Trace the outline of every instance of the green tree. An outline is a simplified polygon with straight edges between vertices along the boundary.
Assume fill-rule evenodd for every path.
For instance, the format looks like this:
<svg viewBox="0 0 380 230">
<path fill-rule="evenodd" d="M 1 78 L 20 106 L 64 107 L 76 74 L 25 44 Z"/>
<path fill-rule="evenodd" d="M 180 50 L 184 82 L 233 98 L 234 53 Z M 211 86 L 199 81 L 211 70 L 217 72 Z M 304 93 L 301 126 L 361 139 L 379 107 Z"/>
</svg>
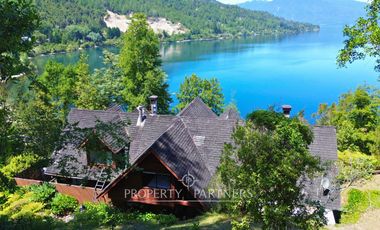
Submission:
<svg viewBox="0 0 380 230">
<path fill-rule="evenodd" d="M 347 63 L 351 63 L 357 60 L 363 59 L 367 57 L 376 58 L 376 63 L 375 70 L 380 71 L 380 28 L 379 24 L 380 16 L 380 0 L 372 0 L 369 4 L 366 9 L 367 13 L 366 17 L 360 17 L 357 21 L 355 25 L 351 26 L 346 26 L 344 30 L 344 34 L 347 38 L 345 41 L 345 46 L 340 52 L 337 59 L 339 66 L 344 67 Z"/>
<path fill-rule="evenodd" d="M 134 14 L 128 30 L 125 34 L 123 38 L 124 43 L 119 58 L 119 65 L 123 72 L 123 83 L 124 89 L 122 93 L 130 112 L 140 105 L 149 105 L 149 95 L 158 95 L 158 111 L 162 113 L 168 112 L 169 106 L 172 100 L 168 91 L 168 85 L 166 82 L 166 76 L 160 67 L 161 63 L 159 52 L 159 42 L 158 38 L 148 24 L 146 17 L 142 14 Z"/>
<path fill-rule="evenodd" d="M 22 61 L 20 58 L 21 53 L 31 50 L 34 40 L 32 34 L 39 24 L 39 19 L 36 8 L 34 6 L 32 0 L 0 0 L 0 20 L 1 24 L 0 29 L 0 81 L 2 82 L 8 80 L 11 76 L 20 74 L 26 72 L 28 69 L 24 58 Z"/>
<path fill-rule="evenodd" d="M 333 104 L 329 106 L 326 104 L 321 104 L 317 113 L 313 116 L 317 118 L 317 123 L 321 125 L 332 125 L 337 127 L 338 148 L 341 152 L 346 150 L 359 151 L 368 154 L 380 154 L 380 143 L 378 134 L 380 129 L 380 90 L 375 88 L 361 86 L 357 88 L 354 92 L 349 92 L 342 95 L 339 100 L 338 104 Z"/>
<path fill-rule="evenodd" d="M 225 145 L 219 169 L 224 186 L 240 191 L 245 191 L 245 195 L 232 197 L 232 202 L 228 202 L 228 208 L 234 213 L 245 216 L 257 223 L 262 223 L 264 229 L 285 229 L 289 227 L 295 227 L 301 229 L 312 229 L 322 226 L 325 222 L 323 215 L 324 210 L 317 202 L 308 200 L 303 194 L 304 180 L 299 179 L 307 177 L 312 178 L 314 174 L 320 172 L 319 160 L 312 156 L 307 147 L 312 141 L 313 137 L 310 129 L 296 118 L 288 119 L 284 118 L 278 119 L 279 115 L 272 115 L 273 122 L 262 122 L 256 119 L 248 120 L 244 126 L 238 126 L 232 136 L 233 143 Z M 269 120 L 268 116 L 273 113 L 268 113 L 265 120 Z"/>
<path fill-rule="evenodd" d="M 206 79 L 202 79 L 194 74 L 192 76 L 186 77 L 184 81 L 180 86 L 180 90 L 176 95 L 178 99 L 179 103 L 176 108 L 179 110 L 181 110 L 186 107 L 189 103 L 197 97 L 200 97 L 215 113 L 219 115 L 223 112 L 224 102 L 224 96 L 222 92 L 222 89 L 219 82 L 217 78 Z"/>
</svg>

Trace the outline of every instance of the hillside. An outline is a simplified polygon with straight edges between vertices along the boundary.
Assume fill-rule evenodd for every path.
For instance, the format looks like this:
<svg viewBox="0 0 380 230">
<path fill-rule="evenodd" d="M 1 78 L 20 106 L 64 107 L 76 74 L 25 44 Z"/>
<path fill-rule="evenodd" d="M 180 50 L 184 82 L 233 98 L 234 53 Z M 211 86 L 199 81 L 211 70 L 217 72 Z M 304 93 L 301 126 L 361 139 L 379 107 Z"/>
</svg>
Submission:
<svg viewBox="0 0 380 230">
<path fill-rule="evenodd" d="M 341 25 L 353 23 L 358 17 L 364 15 L 364 11 L 365 3 L 354 0 L 274 0 L 270 1 L 262 0 L 253 0 L 251 1 L 240 4 L 241 7 L 248 9 L 265 11 L 284 18 L 292 20 L 311 23 L 321 25 Z"/>
<path fill-rule="evenodd" d="M 35 0 L 42 17 L 42 24 L 37 37 L 40 43 L 48 42 L 51 43 L 62 43 L 66 44 L 75 41 L 87 40 L 98 43 L 114 36 L 108 36 L 116 31 L 109 31 L 103 19 L 107 14 L 107 10 L 115 13 L 119 15 L 129 15 L 135 12 L 143 12 L 151 18 L 160 18 L 160 20 L 166 20 L 170 23 L 183 25 L 187 32 L 175 34 L 171 37 L 169 33 L 162 32 L 161 37 L 164 40 L 176 40 L 210 38 L 231 37 L 261 35 L 271 35 L 294 34 L 306 31 L 314 31 L 319 29 L 314 25 L 288 21 L 274 16 L 268 13 L 248 10 L 235 6 L 225 5 L 213 0 L 112 0 L 108 1 L 102 0 L 85 1 L 77 0 L 64 1 L 56 0 Z"/>
</svg>

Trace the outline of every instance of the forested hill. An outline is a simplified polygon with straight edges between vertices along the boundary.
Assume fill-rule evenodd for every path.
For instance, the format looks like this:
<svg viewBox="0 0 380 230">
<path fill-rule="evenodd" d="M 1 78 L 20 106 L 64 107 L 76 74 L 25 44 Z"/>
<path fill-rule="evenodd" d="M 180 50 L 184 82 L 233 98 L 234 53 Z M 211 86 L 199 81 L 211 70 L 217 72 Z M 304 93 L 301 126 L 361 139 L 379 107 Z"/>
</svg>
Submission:
<svg viewBox="0 0 380 230">
<path fill-rule="evenodd" d="M 101 37 L 92 34 L 89 39 L 97 39 L 106 38 L 105 30 L 106 26 L 102 18 L 107 14 L 107 10 L 120 14 L 127 15 L 133 12 L 142 12 L 151 17 L 160 17 L 165 18 L 174 23 L 180 23 L 189 30 L 186 34 L 176 35 L 175 40 L 184 39 L 211 38 L 215 37 L 236 36 L 271 34 L 277 35 L 282 34 L 292 34 L 307 31 L 317 30 L 319 28 L 313 25 L 289 21 L 274 16 L 268 13 L 248 10 L 235 6 L 225 5 L 213 0 L 99 0 L 93 0 L 89 1 L 79 0 L 35 0 L 42 17 L 42 25 L 39 34 L 43 39 L 45 35 L 51 43 L 64 43 L 75 39 L 72 34 L 85 37 L 91 32 L 98 33 Z"/>
<path fill-rule="evenodd" d="M 258 0 L 253 0 L 241 4 L 240 6 L 247 9 L 258 10 L 269 12 L 277 16 L 283 17 L 287 19 L 312 23 L 320 25 L 330 25 L 332 24 L 337 25 L 351 24 L 360 16 L 364 15 L 365 11 L 364 10 L 366 3 L 356 0 L 274 0 L 270 1 Z"/>
</svg>

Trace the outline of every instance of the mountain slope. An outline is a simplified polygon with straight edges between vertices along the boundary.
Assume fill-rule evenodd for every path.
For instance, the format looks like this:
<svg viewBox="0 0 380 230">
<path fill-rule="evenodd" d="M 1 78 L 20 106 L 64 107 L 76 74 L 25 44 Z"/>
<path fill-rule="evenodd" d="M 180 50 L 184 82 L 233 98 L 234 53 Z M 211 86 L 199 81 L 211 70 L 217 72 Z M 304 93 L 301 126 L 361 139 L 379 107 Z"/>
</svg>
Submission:
<svg viewBox="0 0 380 230">
<path fill-rule="evenodd" d="M 244 35 L 269 34 L 292 34 L 307 31 L 317 30 L 317 27 L 307 24 L 287 21 L 264 12 L 255 12 L 235 6 L 225 5 L 213 0 L 108 0 L 94 0 L 90 1 L 76 0 L 34 0 L 41 13 L 43 22 L 40 32 L 51 38 L 55 34 L 65 39 L 64 34 L 73 29 L 73 25 L 79 25 L 86 33 L 90 31 L 95 32 L 101 32 L 105 27 L 103 19 L 108 10 L 120 14 L 127 15 L 133 12 L 142 12 L 151 17 L 160 17 L 165 18 L 174 23 L 180 23 L 190 30 L 186 35 L 180 35 L 182 39 L 201 38 L 211 37 L 219 35 L 229 35 L 233 36 Z"/>
<path fill-rule="evenodd" d="M 340 25 L 353 23 L 358 17 L 364 15 L 364 11 L 365 3 L 354 0 L 274 0 L 270 1 L 264 0 L 254 0 L 239 5 L 242 7 L 248 9 L 265 11 L 284 18 L 291 20 L 299 21 L 322 25 L 329 25 L 336 24 Z"/>
</svg>

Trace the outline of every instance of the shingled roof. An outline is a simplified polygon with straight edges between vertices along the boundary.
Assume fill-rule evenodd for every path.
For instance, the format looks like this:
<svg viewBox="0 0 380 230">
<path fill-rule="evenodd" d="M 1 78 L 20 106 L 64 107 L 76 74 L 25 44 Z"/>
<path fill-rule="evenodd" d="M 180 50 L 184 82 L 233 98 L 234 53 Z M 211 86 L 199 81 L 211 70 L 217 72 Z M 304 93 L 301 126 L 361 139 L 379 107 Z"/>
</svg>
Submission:
<svg viewBox="0 0 380 230">
<path fill-rule="evenodd" d="M 174 172 L 178 178 L 182 178 L 187 172 L 198 178 L 192 189 L 199 189 L 206 188 L 219 165 L 221 154 L 224 144 L 230 142 L 232 133 L 237 124 L 241 124 L 239 115 L 232 110 L 228 110 L 218 117 L 201 99 L 197 98 L 177 115 L 148 115 L 143 126 L 135 126 L 139 114 L 135 112 L 124 112 L 116 106 L 106 111 L 73 109 L 69 114 L 68 119 L 69 123 L 76 124 L 80 128 L 94 128 L 98 119 L 103 122 L 114 122 L 121 121 L 129 124 L 119 132 L 124 134 L 126 140 L 130 140 L 129 151 L 129 163 L 134 165 L 153 149 L 156 156 Z M 65 170 L 76 178 L 86 178 L 97 181 L 100 169 L 87 167 L 87 157 L 83 150 L 74 145 L 70 145 L 53 153 L 54 163 L 46 169 L 46 174 L 59 176 L 61 173 L 58 166 L 58 162 L 66 157 L 74 159 Z M 309 146 L 312 154 L 321 158 L 322 161 L 333 161 L 337 159 L 336 133 L 334 127 L 314 127 L 313 130 L 315 138 L 313 143 Z M 330 202 L 320 195 L 320 178 L 309 182 L 306 189 L 312 198 L 325 199 L 327 208 L 340 209 L 340 198 Z M 122 171 L 116 171 L 112 173 L 109 184 L 99 196 L 103 195 L 127 174 L 129 169 Z M 329 178 L 334 178 L 337 174 L 337 169 L 333 168 L 329 173 Z M 104 142 L 112 147 L 112 139 L 105 138 Z M 122 151 L 118 145 L 115 150 Z"/>
<path fill-rule="evenodd" d="M 185 108 L 177 115 L 179 116 L 198 117 L 202 117 L 217 118 L 217 116 L 202 100 L 198 97 L 197 97 Z"/>
</svg>

